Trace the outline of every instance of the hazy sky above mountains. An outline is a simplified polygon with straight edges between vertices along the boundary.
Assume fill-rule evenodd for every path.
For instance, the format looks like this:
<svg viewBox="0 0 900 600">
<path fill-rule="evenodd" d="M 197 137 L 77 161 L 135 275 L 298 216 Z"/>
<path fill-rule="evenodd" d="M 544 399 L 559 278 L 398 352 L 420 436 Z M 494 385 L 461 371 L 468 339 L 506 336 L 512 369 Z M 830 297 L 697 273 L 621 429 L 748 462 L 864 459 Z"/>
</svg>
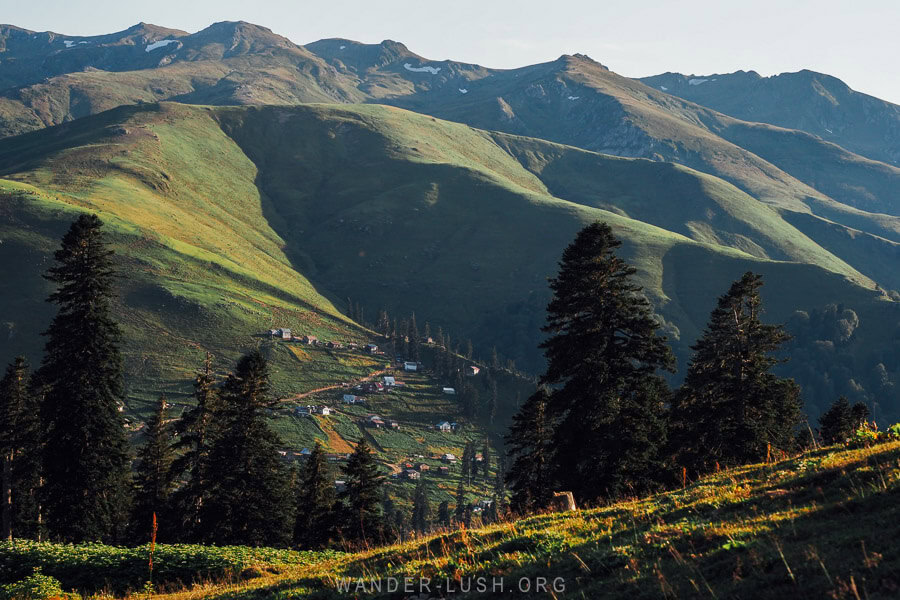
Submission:
<svg viewBox="0 0 900 600">
<path fill-rule="evenodd" d="M 501 69 L 553 60 L 562 54 L 585 53 L 622 75 L 637 77 L 672 71 L 701 75 L 751 69 L 767 75 L 806 68 L 840 77 L 854 89 L 900 104 L 900 34 L 900 3 L 896 0 L 790 0 L 735 0 L 602 0 L 543 1 L 525 0 L 452 0 L 415 2 L 388 0 L 331 0 L 312 2 L 301 0 L 153 0 L 149 2 L 123 2 L 119 0 L 42 0 L 38 2 L 0 1 L 0 21 L 31 29 L 75 35 L 93 35 L 121 30 L 141 21 L 192 32 L 222 20 L 243 20 L 267 27 L 301 45 L 326 37 L 342 37 L 370 43 L 390 39 L 405 43 L 411 50 L 432 60 L 452 59 Z"/>
</svg>

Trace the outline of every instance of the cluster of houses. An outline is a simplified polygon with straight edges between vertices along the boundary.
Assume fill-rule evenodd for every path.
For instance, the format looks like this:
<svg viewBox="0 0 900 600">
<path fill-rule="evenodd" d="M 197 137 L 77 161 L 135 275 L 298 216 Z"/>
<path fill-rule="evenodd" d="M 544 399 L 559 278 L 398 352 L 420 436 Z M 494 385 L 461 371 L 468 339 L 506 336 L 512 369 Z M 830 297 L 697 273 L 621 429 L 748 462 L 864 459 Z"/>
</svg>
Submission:
<svg viewBox="0 0 900 600">
<path fill-rule="evenodd" d="M 299 406 L 295 408 L 295 415 L 303 417 L 310 417 L 316 414 L 327 416 L 333 413 L 330 407 L 323 405 L 307 405 L 305 406 Z"/>
<path fill-rule="evenodd" d="M 268 333 L 271 338 L 300 343 L 308 345 L 323 345 L 328 348 L 335 349 L 341 349 L 346 348 L 354 351 L 360 347 L 357 343 L 350 342 L 345 344 L 338 341 L 330 341 L 322 342 L 314 335 L 295 336 L 290 328 L 280 328 L 278 329 L 270 329 Z M 365 347 L 367 352 L 376 354 L 377 346 L 370 344 Z"/>
<path fill-rule="evenodd" d="M 386 420 L 376 414 L 370 414 L 360 420 L 364 426 L 379 429 L 388 427 L 387 428 L 398 430 L 400 429 L 400 425 L 397 421 L 391 420 Z"/>
</svg>

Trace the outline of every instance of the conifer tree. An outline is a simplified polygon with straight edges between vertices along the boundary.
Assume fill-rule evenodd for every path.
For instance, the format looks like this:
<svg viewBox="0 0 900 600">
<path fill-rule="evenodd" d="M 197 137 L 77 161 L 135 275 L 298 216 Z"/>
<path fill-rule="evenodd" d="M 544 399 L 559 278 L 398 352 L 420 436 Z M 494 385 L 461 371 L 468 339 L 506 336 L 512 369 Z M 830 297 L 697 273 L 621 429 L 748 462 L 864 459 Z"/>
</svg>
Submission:
<svg viewBox="0 0 900 600">
<path fill-rule="evenodd" d="M 486 419 L 489 424 L 493 425 L 495 420 L 498 402 L 498 390 L 496 381 L 492 377 L 489 384 L 489 395 L 486 410 Z"/>
<path fill-rule="evenodd" d="M 465 479 L 467 485 L 471 485 L 471 473 L 473 461 L 473 448 L 471 442 L 466 441 L 461 458 L 461 477 Z"/>
<path fill-rule="evenodd" d="M 220 544 L 287 546 L 292 539 L 293 504 L 291 500 L 289 472 L 278 456 L 279 438 L 269 427 L 264 412 L 276 403 L 270 396 L 269 369 L 265 357 L 256 349 L 239 359 L 234 372 L 227 376 L 221 395 L 220 409 L 215 413 L 220 431 L 216 436 L 203 469 L 206 474 L 208 490 L 200 510 L 200 530 L 205 541 Z"/>
<path fill-rule="evenodd" d="M 317 439 L 315 446 L 297 480 L 295 496 L 297 500 L 293 543 L 303 548 L 320 548 L 326 546 L 331 536 L 334 525 L 335 492 L 333 480 L 325 458 L 325 450 Z"/>
<path fill-rule="evenodd" d="M 203 368 L 195 375 L 193 398 L 196 406 L 184 412 L 174 428 L 179 437 L 173 447 L 181 453 L 174 461 L 172 470 L 176 480 L 182 479 L 182 484 L 173 494 L 173 518 L 179 517 L 181 529 L 179 539 L 196 541 L 197 530 L 199 523 L 201 506 L 210 487 L 208 475 L 204 470 L 209 464 L 208 457 L 216 431 L 215 415 L 218 405 L 218 394 L 215 375 L 212 368 L 212 355 L 207 351 Z"/>
<path fill-rule="evenodd" d="M 445 528 L 450 527 L 450 521 L 451 517 L 449 507 L 449 501 L 445 500 L 439 504 L 438 511 L 438 522 L 440 526 Z"/>
<path fill-rule="evenodd" d="M 346 539 L 360 541 L 374 541 L 380 537 L 382 521 L 382 516 L 379 504 L 383 484 L 374 456 L 366 439 L 362 438 L 355 448 L 348 461 L 342 468 L 346 486 L 345 491 L 340 494 L 340 499 L 343 503 L 343 516 L 341 524 L 342 534 Z"/>
<path fill-rule="evenodd" d="M 658 335 L 659 325 L 646 298 L 631 280 L 636 271 L 614 253 L 621 245 L 606 223 L 594 223 L 584 228 L 563 254 L 558 275 L 550 281 L 553 297 L 547 308 L 548 321 L 543 330 L 551 336 L 542 344 L 548 364 L 542 383 L 556 386 L 548 404 L 550 417 L 554 424 L 554 474 L 563 487 L 584 499 L 618 495 L 628 489 L 652 487 L 656 466 L 650 458 L 655 460 L 660 430 L 649 436 L 639 431 L 640 439 L 630 439 L 634 434 L 625 421 L 636 415 L 657 415 L 663 408 L 658 394 L 647 393 L 666 387 L 658 371 L 673 368 L 674 358 L 663 337 Z M 619 449 L 636 447 L 641 444 L 651 444 L 637 457 L 623 455 Z"/>
<path fill-rule="evenodd" d="M 505 473 L 504 475 L 502 464 L 498 464 L 498 468 L 495 478 L 493 492 L 493 499 L 497 520 L 501 520 L 506 518 L 508 514 L 507 493 L 505 485 Z"/>
<path fill-rule="evenodd" d="M 545 386 L 541 387 L 527 399 L 515 416 L 506 439 L 509 447 L 509 455 L 512 459 L 512 465 L 505 477 L 513 493 L 511 503 L 512 510 L 518 513 L 538 510 L 546 507 L 552 496 L 552 452 L 553 434 L 548 415 L 549 391 Z"/>
<path fill-rule="evenodd" d="M 455 496 L 456 503 L 454 513 L 454 519 L 457 523 L 461 523 L 463 520 L 466 507 L 468 504 L 466 498 L 465 479 L 461 477 L 458 484 Z"/>
<path fill-rule="evenodd" d="M 111 251 L 106 247 L 100 218 L 83 213 L 71 226 L 54 256 L 56 263 L 45 276 L 58 287 L 47 299 L 58 306 L 58 312 L 45 334 L 47 339 L 44 361 L 36 376 L 41 392 L 41 419 L 44 436 L 42 471 L 44 482 L 41 495 L 49 534 L 52 539 L 73 542 L 93 540 L 114 541 L 122 535 L 129 509 L 131 484 L 129 448 L 119 407 L 124 405 L 122 362 L 119 350 L 120 332 L 111 315 L 114 274 Z"/>
<path fill-rule="evenodd" d="M 408 326 L 408 331 L 410 358 L 414 361 L 420 361 L 420 342 L 418 329 L 414 312 L 411 316 Z"/>
<path fill-rule="evenodd" d="M 155 411 L 147 422 L 142 433 L 143 445 L 138 451 L 135 481 L 135 500 L 131 523 L 133 532 L 132 537 L 142 543 L 150 541 L 154 513 L 159 525 L 158 539 L 163 542 L 172 542 L 170 535 L 178 531 L 170 522 L 170 500 L 174 485 L 172 466 L 174 458 L 173 442 L 171 428 L 168 422 L 168 405 L 164 395 L 159 400 Z"/>
<path fill-rule="evenodd" d="M 466 347 L 465 358 L 469 360 L 471 360 L 473 356 L 473 347 L 471 339 L 467 339 L 466 343 Z"/>
<path fill-rule="evenodd" d="M 2 466 L 2 510 L 2 538 L 10 540 L 14 537 L 35 539 L 41 536 L 38 493 L 40 468 L 40 426 L 35 395 L 30 388 L 30 378 L 28 366 L 24 357 L 19 356 L 9 365 L 0 383 L 0 462 Z"/>
<path fill-rule="evenodd" d="M 863 402 L 857 402 L 852 407 L 846 397 L 840 396 L 819 419 L 819 432 L 825 444 L 831 444 L 844 443 L 869 416 L 869 410 Z"/>
<path fill-rule="evenodd" d="M 431 508 L 428 497 L 425 479 L 420 479 L 417 484 L 414 496 L 412 512 L 412 526 L 414 530 L 420 534 L 426 533 L 429 529 L 429 523 L 431 516 Z"/>
<path fill-rule="evenodd" d="M 377 330 L 386 338 L 390 337 L 390 320 L 387 311 L 383 309 L 380 312 L 377 326 Z"/>
<path fill-rule="evenodd" d="M 489 480 L 490 472 L 490 466 L 491 458 L 489 442 L 485 439 L 482 449 L 482 465 L 481 463 L 482 476 L 485 481 Z"/>
<path fill-rule="evenodd" d="M 719 299 L 704 333 L 692 347 L 694 352 L 685 380 L 672 405 L 673 438 L 679 465 L 695 473 L 710 471 L 716 464 L 727 466 L 765 459 L 773 451 L 790 449 L 795 441 L 794 431 L 801 418 L 800 390 L 793 380 L 779 378 L 769 371 L 778 361 L 773 355 L 789 337 L 780 325 L 769 325 L 761 323 L 762 303 L 760 296 L 761 277 L 748 271 Z"/>
</svg>

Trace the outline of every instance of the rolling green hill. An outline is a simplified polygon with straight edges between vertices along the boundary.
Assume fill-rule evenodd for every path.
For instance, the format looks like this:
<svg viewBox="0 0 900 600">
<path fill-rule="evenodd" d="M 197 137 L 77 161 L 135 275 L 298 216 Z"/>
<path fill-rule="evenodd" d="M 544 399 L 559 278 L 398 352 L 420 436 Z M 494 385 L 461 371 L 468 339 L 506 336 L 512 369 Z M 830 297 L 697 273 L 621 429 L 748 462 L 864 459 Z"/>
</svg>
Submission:
<svg viewBox="0 0 900 600">
<path fill-rule="evenodd" d="M 546 278 L 554 274 L 558 255 L 582 226 L 597 219 L 610 222 L 626 243 L 623 255 L 638 268 L 640 282 L 666 322 L 666 328 L 682 361 L 719 294 L 748 268 L 765 274 L 769 319 L 785 321 L 798 309 L 813 311 L 832 301 L 854 308 L 860 321 L 855 337 L 881 356 L 894 339 L 879 321 L 896 318 L 896 304 L 873 290 L 872 280 L 772 209 L 724 181 L 681 167 L 647 160 L 615 158 L 532 139 L 487 132 L 384 106 L 194 107 L 171 103 L 118 109 L 0 142 L 0 176 L 4 177 L 3 265 L 16 265 L 1 296 L 8 334 L 3 346 L 4 358 L 23 350 L 36 357 L 50 312 L 41 303 L 48 290 L 39 275 L 73 210 L 96 210 L 109 221 L 122 264 L 131 276 L 123 285 L 119 307 L 129 340 L 126 351 L 133 395 L 146 400 L 161 390 L 181 390 L 207 348 L 225 362 L 253 343 L 268 346 L 278 366 L 277 389 L 286 396 L 364 374 L 365 368 L 350 369 L 325 350 L 313 352 L 309 365 L 258 336 L 268 328 L 285 326 L 326 339 L 365 339 L 366 333 L 339 312 L 348 296 L 373 316 L 380 309 L 441 325 L 457 340 L 471 338 L 484 356 L 493 346 L 531 370 L 542 368 L 537 347 L 548 294 Z M 898 365 L 870 357 L 837 379 L 842 386 L 883 362 L 891 378 Z M 881 403 L 892 414 L 895 399 Z M 876 239 L 877 251 L 892 249 Z"/>
</svg>

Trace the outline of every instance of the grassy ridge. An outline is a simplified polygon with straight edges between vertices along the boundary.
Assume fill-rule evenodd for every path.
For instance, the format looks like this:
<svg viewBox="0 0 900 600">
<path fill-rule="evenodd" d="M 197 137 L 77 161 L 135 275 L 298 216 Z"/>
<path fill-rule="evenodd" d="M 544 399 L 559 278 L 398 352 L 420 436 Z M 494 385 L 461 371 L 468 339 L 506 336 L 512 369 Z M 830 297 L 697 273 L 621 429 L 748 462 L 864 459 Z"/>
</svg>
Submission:
<svg viewBox="0 0 900 600">
<path fill-rule="evenodd" d="M 900 492 L 900 443 L 892 442 L 867 449 L 824 448 L 769 464 L 750 465 L 711 475 L 673 491 L 570 513 L 549 513 L 466 531 L 450 531 L 371 551 L 344 555 L 235 584 L 205 586 L 191 591 L 154 596 L 157 600 L 226 599 L 232 600 L 347 597 L 337 586 L 361 578 L 367 583 L 365 593 L 350 587 L 358 598 L 394 597 L 370 591 L 370 581 L 410 577 L 416 587 L 422 578 L 430 578 L 434 596 L 449 583 L 459 592 L 465 581 L 472 581 L 471 593 L 456 593 L 458 597 L 494 597 L 489 590 L 495 578 L 503 578 L 504 597 L 534 597 L 520 591 L 519 581 L 526 577 L 533 587 L 538 577 L 563 579 L 565 589 L 554 597 L 703 598 L 894 598 L 900 586 L 900 561 L 894 543 L 900 531 L 897 496 Z M 479 594 L 476 587 L 479 576 L 487 579 L 488 591 Z"/>
</svg>

